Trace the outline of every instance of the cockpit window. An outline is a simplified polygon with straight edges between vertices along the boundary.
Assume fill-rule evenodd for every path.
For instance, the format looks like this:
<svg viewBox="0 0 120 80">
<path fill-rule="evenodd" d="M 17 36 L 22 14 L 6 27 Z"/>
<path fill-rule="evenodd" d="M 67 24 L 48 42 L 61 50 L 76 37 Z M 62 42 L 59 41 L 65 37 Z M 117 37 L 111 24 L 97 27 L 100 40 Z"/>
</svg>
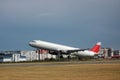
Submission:
<svg viewBox="0 0 120 80">
<path fill-rule="evenodd" d="M 34 42 L 36 42 L 36 40 L 31 41 Z"/>
</svg>

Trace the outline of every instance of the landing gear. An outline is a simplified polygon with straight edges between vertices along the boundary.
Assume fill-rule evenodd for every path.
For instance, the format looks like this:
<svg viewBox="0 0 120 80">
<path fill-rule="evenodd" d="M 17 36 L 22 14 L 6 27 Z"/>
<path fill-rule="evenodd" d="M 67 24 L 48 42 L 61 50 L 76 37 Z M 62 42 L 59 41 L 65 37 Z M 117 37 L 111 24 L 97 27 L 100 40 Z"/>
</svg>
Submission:
<svg viewBox="0 0 120 80">
<path fill-rule="evenodd" d="M 63 60 L 63 56 L 59 51 L 57 55 L 57 59 L 59 62 L 62 58 Z"/>
<path fill-rule="evenodd" d="M 71 57 L 69 53 L 68 56 L 68 61 L 69 61 Z"/>
</svg>

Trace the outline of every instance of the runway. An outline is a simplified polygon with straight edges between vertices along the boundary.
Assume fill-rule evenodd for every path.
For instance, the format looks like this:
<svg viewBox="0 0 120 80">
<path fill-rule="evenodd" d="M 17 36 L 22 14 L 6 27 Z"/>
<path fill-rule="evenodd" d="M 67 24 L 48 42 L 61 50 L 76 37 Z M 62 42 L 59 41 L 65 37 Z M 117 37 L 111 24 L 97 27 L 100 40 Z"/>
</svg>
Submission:
<svg viewBox="0 0 120 80">
<path fill-rule="evenodd" d="M 120 60 L 110 60 L 108 61 L 75 61 L 61 62 L 42 62 L 28 63 L 2 63 L 1 62 L 0 67 L 13 67 L 22 66 L 20 67 L 24 66 L 22 67 L 27 66 L 60 66 L 71 65 L 84 64 L 120 64 Z"/>
</svg>

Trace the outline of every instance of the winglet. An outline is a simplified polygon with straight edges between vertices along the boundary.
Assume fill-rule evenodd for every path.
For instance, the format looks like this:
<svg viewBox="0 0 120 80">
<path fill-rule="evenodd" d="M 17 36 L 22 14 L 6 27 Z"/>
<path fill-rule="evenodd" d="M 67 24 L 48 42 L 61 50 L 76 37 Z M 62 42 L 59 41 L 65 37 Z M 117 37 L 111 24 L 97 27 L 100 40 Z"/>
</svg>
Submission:
<svg viewBox="0 0 120 80">
<path fill-rule="evenodd" d="M 100 50 L 101 46 L 101 42 L 99 42 L 92 47 L 94 48 L 89 49 L 92 51 L 96 53 L 98 53 Z"/>
</svg>

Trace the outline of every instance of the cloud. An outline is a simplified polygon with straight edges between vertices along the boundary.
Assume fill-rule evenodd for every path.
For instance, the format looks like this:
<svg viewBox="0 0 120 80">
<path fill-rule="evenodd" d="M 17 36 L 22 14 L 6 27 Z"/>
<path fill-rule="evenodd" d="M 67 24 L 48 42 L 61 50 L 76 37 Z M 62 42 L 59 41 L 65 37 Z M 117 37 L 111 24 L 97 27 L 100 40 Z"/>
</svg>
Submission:
<svg viewBox="0 0 120 80">
<path fill-rule="evenodd" d="M 66 43 L 69 42 L 67 43 L 76 42 L 71 40 L 75 40 L 80 44 L 76 44 L 82 46 L 90 44 L 91 41 L 93 43 L 100 39 L 104 45 L 106 42 L 107 46 L 109 44 L 114 45 L 114 47 L 119 46 L 119 41 L 120 41 L 119 37 L 120 31 L 119 33 L 120 27 L 120 9 L 119 11 L 120 5 L 120 0 L 70 0 L 34 0 L 36 1 L 30 0 L 1 0 L 0 3 L 0 31 L 0 35 L 2 40 L 0 44 L 5 45 L 2 43 L 12 41 L 10 42 L 11 46 L 14 43 L 15 46 L 12 47 L 17 47 L 19 46 L 15 44 L 18 44 L 20 39 L 22 39 L 25 44 L 27 40 L 38 38 L 37 39 L 45 38 L 44 39 L 53 41 L 54 43 L 54 40 L 58 41 L 62 41 L 66 40 L 65 44 Z M 9 44 L 8 47 L 12 48 Z M 71 44 L 69 45 L 75 45 L 73 44 L 75 43 Z M 15 41 L 19 41 L 18 42 L 14 42 Z M 22 45 L 26 46 L 26 44 Z M 86 43 L 86 44 L 83 43 L 87 42 Z M 70 40 L 71 42 L 68 41 Z"/>
<path fill-rule="evenodd" d="M 37 15 L 37 17 L 46 16 L 54 15 L 51 13 L 41 13 Z"/>
<path fill-rule="evenodd" d="M 7 24 L 11 24 L 9 26 L 15 26 L 18 24 L 23 26 L 24 27 L 33 27 L 34 24 L 34 27 L 60 27 L 64 28 L 65 27 L 69 28 L 69 27 L 73 28 L 73 27 L 75 28 L 83 26 L 89 27 L 96 26 L 106 26 L 115 24 L 120 25 L 119 23 L 120 17 L 119 3 L 120 1 L 118 0 L 112 1 L 114 0 L 109 0 L 109 3 L 108 0 L 101 1 L 91 0 L 87 1 L 75 0 L 76 1 L 70 0 L 43 0 L 31 1 L 33 0 L 27 1 L 29 0 L 19 1 L 12 0 L 10 1 L 0 1 L 0 7 L 1 5 L 0 11 L 1 9 L 0 18 L 0 25 L 6 27 L 9 25 L 5 25 Z"/>
</svg>

